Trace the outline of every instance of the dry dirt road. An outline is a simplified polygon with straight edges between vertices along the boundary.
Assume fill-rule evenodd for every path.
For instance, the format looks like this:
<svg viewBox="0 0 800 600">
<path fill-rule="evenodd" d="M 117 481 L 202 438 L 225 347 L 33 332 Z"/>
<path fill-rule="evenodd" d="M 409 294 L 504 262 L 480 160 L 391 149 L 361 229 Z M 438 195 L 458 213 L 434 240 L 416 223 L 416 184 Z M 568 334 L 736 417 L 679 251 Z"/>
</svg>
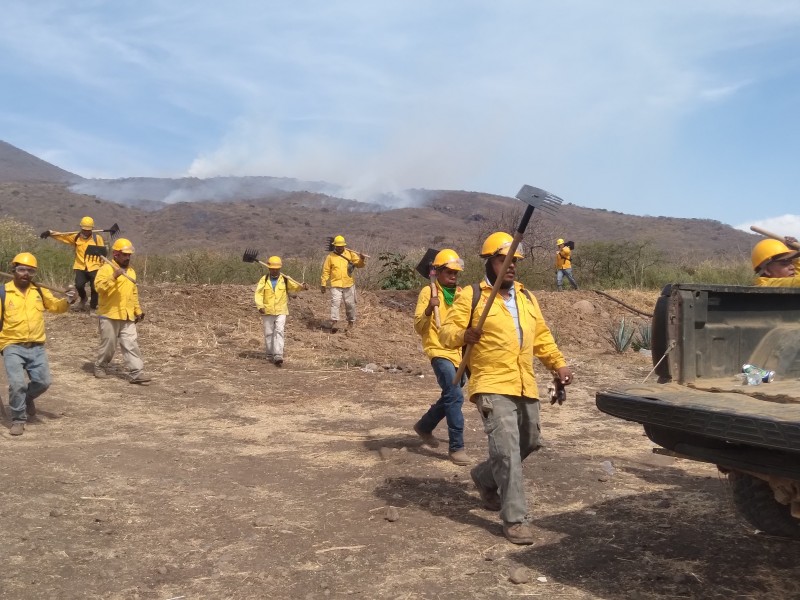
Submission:
<svg viewBox="0 0 800 600">
<path fill-rule="evenodd" d="M 650 368 L 650 359 L 634 352 L 616 355 L 601 337 L 609 322 L 627 311 L 591 292 L 536 294 L 577 377 L 565 406 L 542 408 L 546 448 L 526 460 L 525 475 L 537 543 L 521 548 L 504 541 L 496 514 L 482 510 L 466 469 L 447 462 L 445 444 L 435 450 L 420 446 L 410 427 L 437 396 L 437 387 L 411 327 L 413 293 L 362 293 L 358 329 L 333 335 L 319 327 L 326 312 L 321 295 L 310 290 L 291 302 L 285 367 L 279 370 L 262 359 L 259 323 L 248 287 L 161 286 L 142 290 L 147 319 L 140 327 L 141 347 L 154 384 L 137 388 L 121 378 L 93 379 L 89 366 L 96 341 L 96 320 L 80 313 L 48 317 L 49 353 L 55 384 L 39 402 L 40 415 L 19 439 L 0 427 L 0 525 L 0 598 L 196 599 L 201 598 L 343 598 L 436 599 L 540 597 L 573 599 L 800 598 L 799 544 L 757 535 L 734 515 L 725 482 L 712 466 L 655 456 L 639 427 L 600 414 L 593 404 L 596 389 L 644 379 Z M 465 406 L 467 447 L 474 458 L 486 456 L 485 438 L 472 405 Z M 655 293 L 624 293 L 625 301 L 645 311 L 653 309 Z M 514 585 L 508 574 L 525 566 L 531 581 Z M 586 316 L 573 308 L 578 299 L 591 301 L 598 310 Z M 359 370 L 366 361 L 380 365 L 378 373 Z M 386 506 L 397 507 L 398 519 L 386 520 Z M 604 460 L 613 464 L 613 475 L 603 469 Z"/>
</svg>

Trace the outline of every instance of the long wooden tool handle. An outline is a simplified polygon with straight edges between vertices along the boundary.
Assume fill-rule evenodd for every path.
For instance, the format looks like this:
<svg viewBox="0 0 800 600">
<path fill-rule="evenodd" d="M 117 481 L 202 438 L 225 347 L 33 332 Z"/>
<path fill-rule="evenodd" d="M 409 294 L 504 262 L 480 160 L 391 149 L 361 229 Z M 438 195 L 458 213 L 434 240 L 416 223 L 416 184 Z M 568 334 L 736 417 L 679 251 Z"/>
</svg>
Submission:
<svg viewBox="0 0 800 600">
<path fill-rule="evenodd" d="M 494 300 L 498 293 L 504 278 L 513 260 L 515 252 L 521 241 L 533 211 L 533 207 L 528 206 L 518 229 L 513 238 L 501 267 L 496 276 L 495 282 L 489 295 L 475 328 L 481 330 L 489 313 Z M 473 346 L 473 344 L 467 344 L 464 350 L 463 356 L 455 377 L 453 381 L 453 385 L 458 385 L 465 371 Z M 469 329 L 470 325 L 468 322 L 467 326 Z"/>
<path fill-rule="evenodd" d="M 80 231 L 65 232 L 61 232 L 49 230 L 51 231 L 50 235 L 76 235 L 80 233 Z M 95 233 L 107 232 L 111 230 L 103 229 L 93 229 L 92 232 Z"/>
<path fill-rule="evenodd" d="M 114 266 L 114 263 L 106 257 L 101 255 L 96 255 L 100 258 L 106 263 L 110 265 Z M 129 276 L 125 273 L 120 274 L 127 279 L 132 283 L 137 286 L 137 281 Z"/>
<path fill-rule="evenodd" d="M 281 275 L 285 277 L 289 280 L 295 283 L 295 284 L 303 286 L 306 283 L 302 283 L 297 281 L 293 278 L 292 277 L 281 272 Z M 258 260 L 255 261 L 268 269 L 270 269 L 269 265 L 266 263 L 262 261 Z"/>
<path fill-rule="evenodd" d="M 438 297 L 438 290 L 436 284 L 436 280 L 435 276 L 431 276 L 430 279 L 431 294 L 432 298 Z M 441 326 L 440 312 L 438 306 L 434 306 L 433 309 L 435 322 L 437 329 Z"/>
<path fill-rule="evenodd" d="M 785 236 L 781 236 L 773 232 L 768 231 L 756 226 L 751 226 L 750 229 L 755 232 L 767 237 L 781 241 L 786 243 Z M 796 250 L 800 250 L 800 244 L 796 243 L 789 243 L 786 245 Z"/>
<path fill-rule="evenodd" d="M 50 286 L 36 282 L 33 282 L 32 285 L 54 292 L 66 295 L 68 291 L 52 286 Z M 4 272 L 0 272 L 0 276 L 6 277 L 12 279 L 14 278 L 14 275 L 9 273 Z"/>
</svg>

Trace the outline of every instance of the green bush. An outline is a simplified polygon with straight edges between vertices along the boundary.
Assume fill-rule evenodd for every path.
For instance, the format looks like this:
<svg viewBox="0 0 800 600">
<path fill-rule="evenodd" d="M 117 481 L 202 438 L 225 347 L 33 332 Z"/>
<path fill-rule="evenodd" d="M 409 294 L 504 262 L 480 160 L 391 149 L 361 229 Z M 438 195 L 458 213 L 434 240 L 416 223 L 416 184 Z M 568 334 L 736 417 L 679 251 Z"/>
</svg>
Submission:
<svg viewBox="0 0 800 600">
<path fill-rule="evenodd" d="M 379 255 L 379 260 L 382 266 L 381 271 L 383 278 L 381 282 L 381 289 L 408 290 L 417 287 L 419 283 L 419 278 L 414 265 L 404 254 L 384 252 Z"/>
</svg>

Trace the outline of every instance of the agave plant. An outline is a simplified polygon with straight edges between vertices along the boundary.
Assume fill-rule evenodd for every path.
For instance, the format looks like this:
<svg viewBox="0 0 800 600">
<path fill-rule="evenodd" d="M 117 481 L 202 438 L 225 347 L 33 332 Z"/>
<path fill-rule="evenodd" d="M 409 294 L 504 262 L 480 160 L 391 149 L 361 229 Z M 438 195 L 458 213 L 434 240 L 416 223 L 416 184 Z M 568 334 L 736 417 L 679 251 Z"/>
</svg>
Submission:
<svg viewBox="0 0 800 600">
<path fill-rule="evenodd" d="M 629 348 L 633 340 L 636 330 L 632 324 L 626 322 L 623 316 L 618 323 L 613 323 L 609 326 L 606 338 L 612 345 L 616 352 L 621 353 Z"/>
<path fill-rule="evenodd" d="M 638 329 L 636 337 L 632 344 L 634 349 L 638 351 L 641 349 L 650 350 L 652 341 L 652 332 L 651 323 L 649 322 L 640 322 L 638 325 Z"/>
</svg>

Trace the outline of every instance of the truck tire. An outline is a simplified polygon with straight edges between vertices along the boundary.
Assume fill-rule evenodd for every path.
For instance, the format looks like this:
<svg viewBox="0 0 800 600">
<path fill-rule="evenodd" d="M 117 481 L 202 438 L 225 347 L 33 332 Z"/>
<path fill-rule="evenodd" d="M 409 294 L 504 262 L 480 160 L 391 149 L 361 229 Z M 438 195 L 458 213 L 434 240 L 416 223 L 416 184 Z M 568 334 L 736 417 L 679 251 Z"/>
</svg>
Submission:
<svg viewBox="0 0 800 600">
<path fill-rule="evenodd" d="M 735 471 L 731 471 L 728 476 L 732 491 L 734 503 L 738 511 L 748 522 L 759 530 L 769 535 L 795 539 L 800 539 L 800 521 L 792 516 L 790 507 L 777 502 L 770 486 L 767 482 L 753 476 Z"/>
</svg>

